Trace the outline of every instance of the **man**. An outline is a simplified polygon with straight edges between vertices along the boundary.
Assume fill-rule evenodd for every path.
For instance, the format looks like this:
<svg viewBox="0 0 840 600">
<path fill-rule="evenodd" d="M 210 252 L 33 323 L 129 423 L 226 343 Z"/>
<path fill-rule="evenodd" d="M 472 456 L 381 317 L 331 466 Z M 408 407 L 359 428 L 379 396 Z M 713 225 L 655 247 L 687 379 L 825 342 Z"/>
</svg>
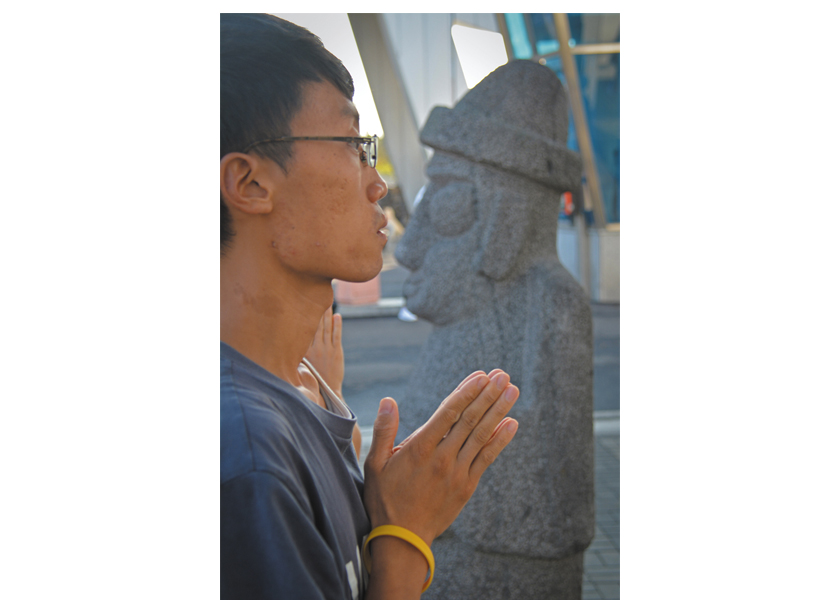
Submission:
<svg viewBox="0 0 840 600">
<path fill-rule="evenodd" d="M 389 397 L 381 401 L 363 477 L 351 442 L 356 419 L 304 355 L 328 319 L 333 298 L 331 280 L 366 281 L 381 270 L 386 221 L 378 204 L 388 189 L 374 167 L 376 140 L 359 139 L 358 113 L 352 103 L 353 85 L 349 73 L 309 31 L 268 15 L 221 15 L 221 501 L 221 586 L 223 598 L 418 598 L 433 564 L 423 550 L 452 523 L 475 489 L 481 475 L 513 437 L 518 424 L 505 416 L 519 395 L 506 373 L 498 370 L 470 374 L 442 403 L 435 414 L 396 449 L 393 445 L 399 422 L 396 403 Z M 361 558 L 366 536 L 387 524 L 414 535 L 391 533 L 372 537 L 369 580 Z"/>
</svg>

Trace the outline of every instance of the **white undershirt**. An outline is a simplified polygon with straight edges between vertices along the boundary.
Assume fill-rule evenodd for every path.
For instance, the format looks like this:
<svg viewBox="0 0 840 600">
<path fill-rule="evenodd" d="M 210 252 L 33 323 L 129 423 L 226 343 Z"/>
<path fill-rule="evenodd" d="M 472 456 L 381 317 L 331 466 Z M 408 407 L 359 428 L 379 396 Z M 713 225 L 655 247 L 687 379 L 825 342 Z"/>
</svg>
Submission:
<svg viewBox="0 0 840 600">
<path fill-rule="evenodd" d="M 353 417 L 343 400 L 329 387 L 321 376 L 307 359 L 303 357 L 302 362 L 318 381 L 321 395 L 325 402 L 328 411 L 348 419 Z"/>
</svg>

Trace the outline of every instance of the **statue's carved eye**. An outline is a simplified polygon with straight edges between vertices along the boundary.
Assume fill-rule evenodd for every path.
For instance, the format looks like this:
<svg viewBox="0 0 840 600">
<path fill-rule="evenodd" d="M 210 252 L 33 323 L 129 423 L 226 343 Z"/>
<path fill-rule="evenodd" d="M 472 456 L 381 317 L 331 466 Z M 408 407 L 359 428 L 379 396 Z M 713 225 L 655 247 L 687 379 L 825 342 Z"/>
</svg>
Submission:
<svg viewBox="0 0 840 600">
<path fill-rule="evenodd" d="M 469 230 L 476 221 L 476 205 L 475 188 L 471 183 L 462 181 L 450 181 L 439 188 L 429 190 L 426 195 L 431 201 L 430 209 L 433 224 L 439 234 L 448 237 L 457 236 Z"/>
</svg>

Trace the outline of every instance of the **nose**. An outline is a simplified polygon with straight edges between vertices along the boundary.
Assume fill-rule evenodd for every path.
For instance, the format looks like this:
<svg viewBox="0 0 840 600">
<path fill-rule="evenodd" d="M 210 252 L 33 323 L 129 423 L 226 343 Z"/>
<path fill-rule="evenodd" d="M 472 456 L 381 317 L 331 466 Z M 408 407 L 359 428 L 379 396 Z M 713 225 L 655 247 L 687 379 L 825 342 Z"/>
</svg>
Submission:
<svg viewBox="0 0 840 600">
<path fill-rule="evenodd" d="M 370 170 L 373 174 L 373 179 L 367 188 L 368 197 L 371 203 L 376 203 L 383 199 L 388 194 L 388 187 L 386 183 L 379 173 L 374 168 L 370 168 Z"/>
</svg>

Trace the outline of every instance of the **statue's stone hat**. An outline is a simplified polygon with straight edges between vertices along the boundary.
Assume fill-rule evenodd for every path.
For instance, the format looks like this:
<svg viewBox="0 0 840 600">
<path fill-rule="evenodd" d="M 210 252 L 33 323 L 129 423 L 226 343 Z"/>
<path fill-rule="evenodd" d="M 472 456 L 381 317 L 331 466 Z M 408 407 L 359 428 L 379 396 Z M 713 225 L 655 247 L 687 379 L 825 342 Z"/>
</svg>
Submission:
<svg viewBox="0 0 840 600">
<path fill-rule="evenodd" d="M 558 76 L 547 67 L 525 60 L 516 60 L 500 66 L 472 89 L 451 109 L 440 106 L 434 107 L 420 134 L 421 141 L 428 146 L 529 178 L 560 191 L 570 190 L 579 183 L 582 165 L 579 155 L 565 147 L 568 131 L 568 108 L 566 95 Z"/>
</svg>

